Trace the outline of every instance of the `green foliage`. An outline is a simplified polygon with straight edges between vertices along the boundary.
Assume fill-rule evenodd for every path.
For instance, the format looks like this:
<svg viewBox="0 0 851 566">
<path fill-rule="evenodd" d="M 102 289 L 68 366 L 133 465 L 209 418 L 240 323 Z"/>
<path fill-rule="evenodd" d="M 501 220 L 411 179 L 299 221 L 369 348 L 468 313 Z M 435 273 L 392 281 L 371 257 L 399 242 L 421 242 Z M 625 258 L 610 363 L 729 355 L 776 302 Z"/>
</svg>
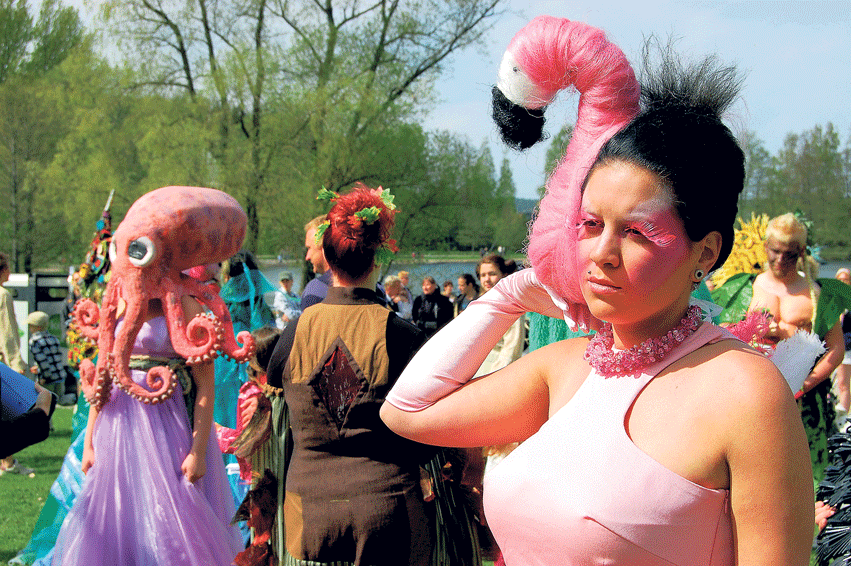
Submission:
<svg viewBox="0 0 851 566">
<path fill-rule="evenodd" d="M 76 10 L 71 7 L 62 7 L 57 0 L 43 0 L 39 17 L 33 29 L 34 45 L 26 66 L 26 71 L 34 75 L 40 75 L 48 72 L 59 65 L 83 39 L 84 35 L 82 24 Z"/>
<path fill-rule="evenodd" d="M 558 164 L 564 156 L 567 147 L 572 137 L 573 129 L 573 125 L 566 124 L 553 139 L 546 153 L 545 162 L 545 178 L 548 179 Z M 538 190 L 539 196 L 542 197 L 546 194 L 546 186 L 541 186 Z"/>
<path fill-rule="evenodd" d="M 446 58 L 456 50 L 478 41 L 498 13 L 499 0 L 471 0 L 464 2 L 421 0 L 401 4 L 384 0 L 358 8 L 343 2 L 250 2 L 200 0 L 183 4 L 134 0 L 109 0 L 101 11 L 137 76 L 137 84 L 167 97 L 181 92 L 207 110 L 200 120 L 209 130 L 209 152 L 219 172 L 212 184 L 225 188 L 242 202 L 250 220 L 246 248 L 262 252 L 289 246 L 304 220 L 319 211 L 319 205 L 307 200 L 321 185 L 335 191 L 361 181 L 369 185 L 411 184 L 420 177 L 422 134 L 412 123 L 417 112 L 427 108 L 431 87 Z"/>
<path fill-rule="evenodd" d="M 17 73 L 25 62 L 27 49 L 33 37 L 33 23 L 28 8 L 26 0 L 0 0 L 0 52 L 0 84 L 4 83 L 9 77 Z"/>
<path fill-rule="evenodd" d="M 754 134 L 747 134 L 742 144 L 746 157 L 746 189 L 740 201 L 740 216 L 749 217 L 751 212 L 767 214 L 772 217 L 799 209 L 813 224 L 813 242 L 822 247 L 824 259 L 846 259 L 851 257 L 851 233 L 848 229 L 848 220 L 851 213 L 851 139 L 843 147 L 838 134 L 831 123 L 824 126 L 818 125 L 800 134 L 788 134 L 782 147 L 775 156 L 770 156 Z"/>
<path fill-rule="evenodd" d="M 409 249 L 461 249 L 465 250 L 503 246 L 511 250 L 520 249 L 526 232 L 524 217 L 516 212 L 514 202 L 515 189 L 507 161 L 502 163 L 500 176 L 496 173 L 490 149 L 486 144 L 477 149 L 465 141 L 445 132 L 428 135 L 428 145 L 423 149 L 426 161 L 421 179 L 393 189 L 400 212 L 396 220 L 396 235 L 401 247 Z"/>
<path fill-rule="evenodd" d="M 0 247 L 11 252 L 12 269 L 30 271 L 45 256 L 53 253 L 66 239 L 66 235 L 56 221 L 61 215 L 56 207 L 57 195 L 50 193 L 47 170 L 61 140 L 68 131 L 65 93 L 57 80 L 62 74 L 60 66 L 76 49 L 86 49 L 86 43 L 77 13 L 71 8 L 62 8 L 53 0 L 44 1 L 37 21 L 32 19 L 26 1 L 0 0 L 0 106 L 4 110 L 0 116 L 0 204 L 1 216 L 8 220 L 0 232 Z"/>
</svg>

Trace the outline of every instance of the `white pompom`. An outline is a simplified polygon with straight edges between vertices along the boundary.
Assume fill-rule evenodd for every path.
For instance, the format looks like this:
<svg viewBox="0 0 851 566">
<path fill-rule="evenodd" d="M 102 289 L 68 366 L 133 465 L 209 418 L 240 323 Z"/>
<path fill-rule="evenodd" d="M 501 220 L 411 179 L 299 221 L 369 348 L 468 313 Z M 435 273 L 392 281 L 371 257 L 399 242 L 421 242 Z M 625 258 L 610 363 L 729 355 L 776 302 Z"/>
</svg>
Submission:
<svg viewBox="0 0 851 566">
<path fill-rule="evenodd" d="M 786 380 L 793 392 L 800 391 L 804 381 L 809 374 L 815 362 L 826 350 L 825 346 L 816 334 L 800 330 L 793 336 L 778 343 L 770 359 L 778 368 Z"/>
</svg>

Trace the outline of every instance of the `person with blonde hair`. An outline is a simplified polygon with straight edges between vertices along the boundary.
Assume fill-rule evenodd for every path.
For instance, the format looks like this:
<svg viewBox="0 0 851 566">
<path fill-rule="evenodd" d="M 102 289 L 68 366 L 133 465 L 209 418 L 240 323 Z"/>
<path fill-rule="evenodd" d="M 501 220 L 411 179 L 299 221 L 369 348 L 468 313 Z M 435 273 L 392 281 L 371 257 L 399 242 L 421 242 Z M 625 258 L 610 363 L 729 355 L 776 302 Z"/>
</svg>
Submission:
<svg viewBox="0 0 851 566">
<path fill-rule="evenodd" d="M 397 276 L 401 283 L 401 290 L 399 294 L 398 309 L 397 311 L 400 317 L 413 323 L 413 311 L 414 293 L 409 289 L 410 275 L 405 269 L 398 272 Z"/>
<path fill-rule="evenodd" d="M 844 348 L 838 314 L 828 317 L 826 311 L 820 316 L 818 305 L 822 285 L 815 281 L 812 263 L 806 252 L 807 228 L 794 214 L 788 213 L 769 220 L 766 232 L 765 247 L 767 257 L 766 270 L 754 279 L 750 311 L 766 310 L 773 316 L 765 340 L 775 343 L 794 335 L 800 330 L 815 333 L 824 341 L 827 351 L 816 363 L 796 396 L 800 399 L 799 405 L 810 448 L 814 481 L 821 481 L 828 460 L 827 439 L 833 425 L 834 411 L 828 396 L 831 384 L 830 375 L 842 361 Z"/>
<path fill-rule="evenodd" d="M 11 272 L 9 258 L 7 254 L 0 252 L 0 362 L 4 363 L 12 369 L 23 375 L 27 375 L 28 369 L 22 358 L 20 350 L 20 337 L 17 322 L 14 315 L 12 296 L 3 286 L 10 278 Z"/>
<path fill-rule="evenodd" d="M 328 288 L 331 284 L 331 274 L 321 245 L 317 242 L 316 233 L 325 220 L 325 215 L 319 215 L 311 220 L 304 226 L 306 251 L 305 260 L 310 263 L 316 277 L 307 283 L 303 289 L 299 307 L 302 312 L 309 307 L 320 302 L 326 297 Z"/>
</svg>

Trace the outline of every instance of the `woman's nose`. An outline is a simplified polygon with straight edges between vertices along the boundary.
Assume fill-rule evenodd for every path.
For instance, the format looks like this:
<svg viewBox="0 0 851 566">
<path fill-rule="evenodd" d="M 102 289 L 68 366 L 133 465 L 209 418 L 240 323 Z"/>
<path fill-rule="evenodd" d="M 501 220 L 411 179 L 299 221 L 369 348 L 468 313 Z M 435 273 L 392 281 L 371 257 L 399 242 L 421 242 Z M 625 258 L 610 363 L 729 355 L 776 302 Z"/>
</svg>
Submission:
<svg viewBox="0 0 851 566">
<path fill-rule="evenodd" d="M 604 229 L 602 233 L 596 238 L 590 255 L 590 259 L 599 265 L 608 265 L 615 267 L 619 265 L 620 245 L 620 238 L 612 230 Z"/>
</svg>

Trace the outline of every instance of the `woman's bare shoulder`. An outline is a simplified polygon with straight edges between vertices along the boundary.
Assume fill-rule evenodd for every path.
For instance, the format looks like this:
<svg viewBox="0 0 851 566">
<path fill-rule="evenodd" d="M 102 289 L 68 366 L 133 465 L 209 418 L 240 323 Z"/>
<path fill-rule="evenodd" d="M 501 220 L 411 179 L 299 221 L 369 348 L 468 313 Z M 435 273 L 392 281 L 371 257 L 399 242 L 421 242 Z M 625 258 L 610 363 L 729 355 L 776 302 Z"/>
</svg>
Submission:
<svg viewBox="0 0 851 566">
<path fill-rule="evenodd" d="M 587 377 L 590 372 L 590 367 L 583 357 L 590 338 L 589 336 L 580 336 L 582 337 L 570 338 L 549 344 L 531 352 L 522 358 L 532 365 L 537 372 L 547 384 L 553 396 L 569 398 Z"/>
<path fill-rule="evenodd" d="M 794 405 L 793 393 L 780 371 L 766 356 L 738 340 L 730 339 L 709 345 L 694 354 L 700 353 L 705 360 L 697 360 L 701 364 L 696 366 L 705 385 L 724 400 L 725 404 L 733 411 L 750 413 L 756 416 L 774 412 L 778 409 Z"/>
</svg>

